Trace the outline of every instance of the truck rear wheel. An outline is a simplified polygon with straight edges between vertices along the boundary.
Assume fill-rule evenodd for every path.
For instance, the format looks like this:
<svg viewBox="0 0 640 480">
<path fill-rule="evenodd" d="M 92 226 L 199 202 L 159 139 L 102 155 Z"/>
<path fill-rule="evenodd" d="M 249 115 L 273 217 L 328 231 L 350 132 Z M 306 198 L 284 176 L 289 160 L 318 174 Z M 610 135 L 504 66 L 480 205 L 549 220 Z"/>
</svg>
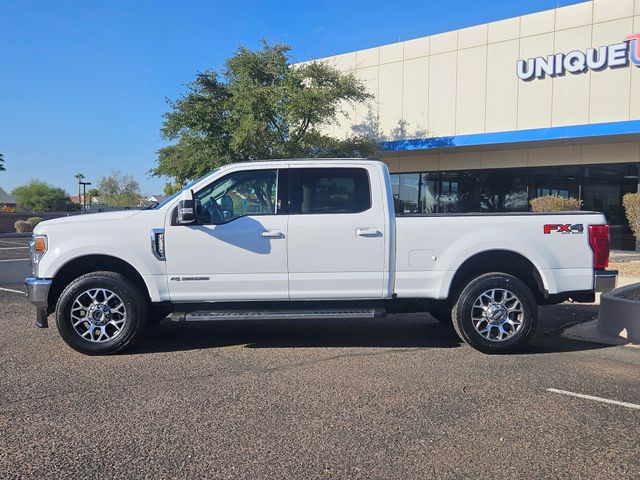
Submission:
<svg viewBox="0 0 640 480">
<path fill-rule="evenodd" d="M 487 273 L 475 278 L 464 288 L 452 310 L 453 325 L 460 338 L 474 348 L 485 353 L 508 353 L 525 344 L 534 331 L 537 323 L 538 315 L 537 305 L 532 292 L 525 284 L 513 276 L 502 273 Z"/>
<path fill-rule="evenodd" d="M 72 348 L 82 353 L 93 355 L 113 354 L 131 345 L 144 328 L 147 314 L 147 303 L 137 286 L 123 275 L 118 273 L 102 271 L 89 273 L 78 278 L 69 284 L 62 293 L 56 306 L 56 320 L 58 331 L 65 342 Z"/>
</svg>

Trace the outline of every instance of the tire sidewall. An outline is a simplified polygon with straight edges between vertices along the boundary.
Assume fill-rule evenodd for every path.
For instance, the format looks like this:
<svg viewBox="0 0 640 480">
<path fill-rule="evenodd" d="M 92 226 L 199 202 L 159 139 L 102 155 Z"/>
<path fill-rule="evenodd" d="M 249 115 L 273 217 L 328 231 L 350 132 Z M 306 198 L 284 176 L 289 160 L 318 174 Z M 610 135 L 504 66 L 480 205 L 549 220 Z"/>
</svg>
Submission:
<svg viewBox="0 0 640 480">
<path fill-rule="evenodd" d="M 82 353 L 95 355 L 113 353 L 122 349 L 129 345 L 140 332 L 144 326 L 146 317 L 146 303 L 136 286 L 122 275 L 110 272 L 95 272 L 78 278 L 65 288 L 58 301 L 56 309 L 56 324 L 59 332 L 64 341 L 74 349 Z M 80 336 L 73 327 L 71 316 L 71 309 L 74 301 L 81 293 L 93 288 L 104 288 L 110 290 L 118 295 L 125 306 L 127 318 L 122 331 L 113 339 L 100 343 L 87 341 Z"/>
<path fill-rule="evenodd" d="M 462 291 L 453 309 L 452 314 L 453 323 L 456 331 L 463 341 L 470 344 L 474 348 L 485 353 L 504 353 L 512 351 L 523 345 L 529 338 L 535 329 L 538 317 L 538 311 L 535 299 L 530 289 L 521 281 L 510 275 L 499 273 L 488 273 L 480 276 L 471 281 L 467 287 Z M 523 307 L 524 313 L 522 326 L 515 336 L 500 342 L 488 340 L 475 330 L 471 317 L 472 307 L 479 296 L 484 292 L 494 288 L 508 290 L 518 297 Z"/>
</svg>

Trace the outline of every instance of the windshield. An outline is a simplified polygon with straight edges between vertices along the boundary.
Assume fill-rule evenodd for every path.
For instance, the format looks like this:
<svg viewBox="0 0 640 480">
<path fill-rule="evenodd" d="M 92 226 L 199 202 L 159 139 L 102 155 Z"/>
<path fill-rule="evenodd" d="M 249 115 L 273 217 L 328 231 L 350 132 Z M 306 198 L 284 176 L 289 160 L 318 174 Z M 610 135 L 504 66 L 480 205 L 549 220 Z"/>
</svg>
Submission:
<svg viewBox="0 0 640 480">
<path fill-rule="evenodd" d="M 217 171 L 219 169 L 216 169 L 203 176 L 191 182 L 182 189 L 172 195 L 152 208 L 156 210 L 161 208 L 173 200 L 186 190 L 189 189 L 199 182 Z"/>
</svg>

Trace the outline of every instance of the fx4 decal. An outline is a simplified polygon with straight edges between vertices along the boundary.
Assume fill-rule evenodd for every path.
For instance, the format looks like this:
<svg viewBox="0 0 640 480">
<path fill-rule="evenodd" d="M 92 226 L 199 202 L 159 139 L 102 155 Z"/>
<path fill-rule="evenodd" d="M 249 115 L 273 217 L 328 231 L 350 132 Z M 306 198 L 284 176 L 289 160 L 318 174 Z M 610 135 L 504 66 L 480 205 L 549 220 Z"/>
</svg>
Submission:
<svg viewBox="0 0 640 480">
<path fill-rule="evenodd" d="M 552 233 L 571 234 L 581 234 L 584 232 L 584 228 L 583 224 L 548 224 L 544 226 L 544 234 L 548 235 Z"/>
</svg>

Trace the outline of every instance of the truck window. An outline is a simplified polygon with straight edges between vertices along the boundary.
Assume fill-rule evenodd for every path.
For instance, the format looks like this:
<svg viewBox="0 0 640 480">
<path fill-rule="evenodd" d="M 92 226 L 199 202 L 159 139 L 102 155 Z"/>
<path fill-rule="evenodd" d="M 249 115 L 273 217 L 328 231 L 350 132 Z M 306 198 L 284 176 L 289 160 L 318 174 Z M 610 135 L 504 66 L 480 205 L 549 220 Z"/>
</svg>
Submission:
<svg viewBox="0 0 640 480">
<path fill-rule="evenodd" d="M 267 170 L 250 170 L 231 173 L 215 181 L 195 194 L 195 205 L 199 223 L 204 225 L 209 224 L 218 224 L 227 223 L 239 217 L 250 215 L 272 215 L 276 213 L 277 169 Z"/>
<path fill-rule="evenodd" d="M 291 172 L 290 206 L 292 214 L 332 214 L 359 213 L 368 210 L 371 206 L 371 192 L 369 178 L 366 169 L 360 168 L 293 168 Z"/>
</svg>

